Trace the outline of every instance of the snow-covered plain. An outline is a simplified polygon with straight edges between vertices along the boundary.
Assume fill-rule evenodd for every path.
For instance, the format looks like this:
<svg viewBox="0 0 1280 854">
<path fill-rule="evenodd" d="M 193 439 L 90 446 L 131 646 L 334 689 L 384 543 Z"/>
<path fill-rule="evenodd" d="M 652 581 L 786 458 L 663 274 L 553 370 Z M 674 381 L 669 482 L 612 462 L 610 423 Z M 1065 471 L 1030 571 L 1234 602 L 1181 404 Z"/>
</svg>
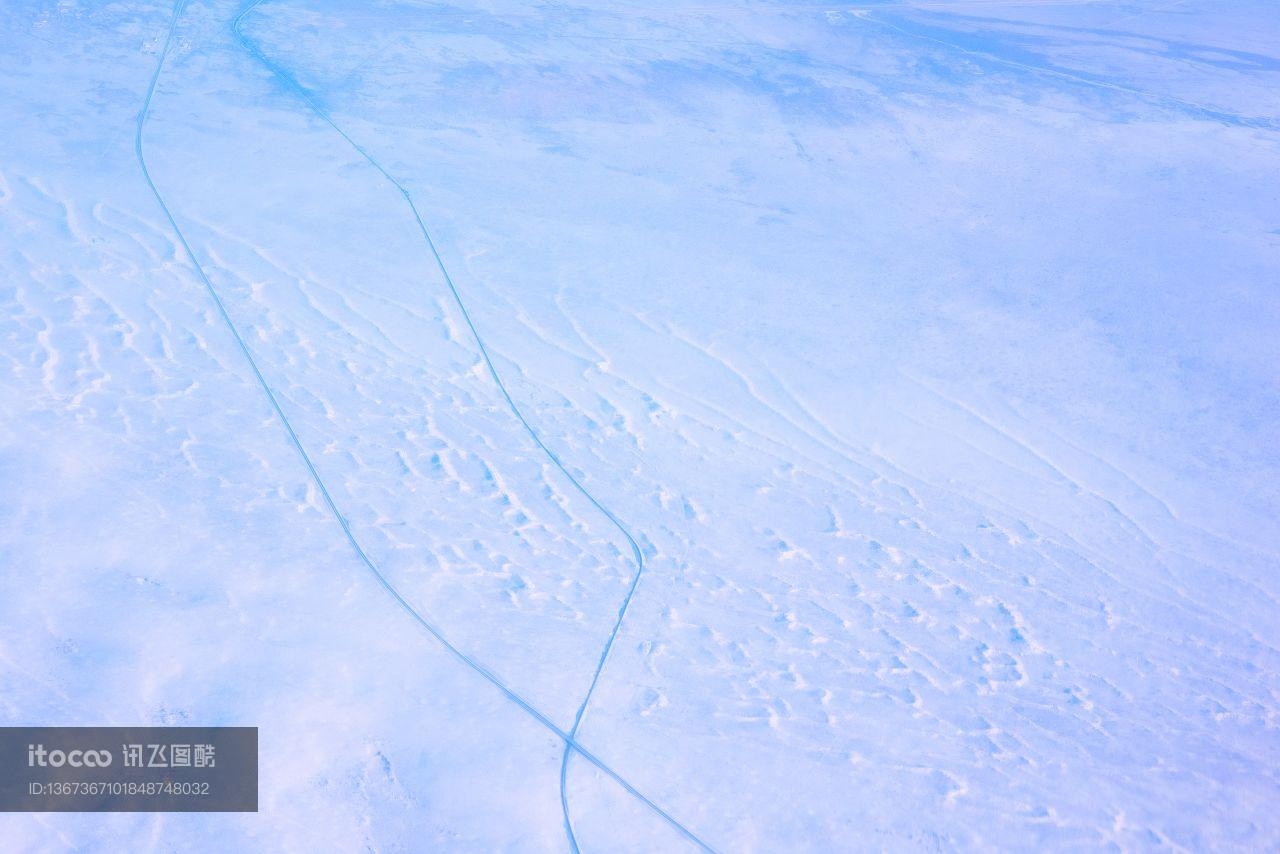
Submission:
<svg viewBox="0 0 1280 854">
<path fill-rule="evenodd" d="M 0 847 L 7 851 L 564 851 L 786 851 L 1038 849 L 1274 850 L 1280 846 L 1280 7 L 1270 0 L 863 3 L 545 2 L 5 0 L 0 20 L 0 723 L 237 725 L 261 727 L 261 812 L 250 815 L 3 815 Z"/>
</svg>

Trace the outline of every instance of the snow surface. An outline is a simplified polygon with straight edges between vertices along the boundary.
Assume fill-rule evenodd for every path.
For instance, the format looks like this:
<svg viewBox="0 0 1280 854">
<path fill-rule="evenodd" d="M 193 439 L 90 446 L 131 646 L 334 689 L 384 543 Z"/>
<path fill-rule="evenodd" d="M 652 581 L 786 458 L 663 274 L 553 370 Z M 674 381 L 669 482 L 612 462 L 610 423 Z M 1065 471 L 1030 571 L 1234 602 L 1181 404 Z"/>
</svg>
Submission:
<svg viewBox="0 0 1280 854">
<path fill-rule="evenodd" d="M 565 851 L 607 852 L 1060 849 L 1273 850 L 1280 846 L 1280 279 L 1280 6 L 1270 0 L 807 3 L 458 2 L 5 0 L 0 18 L 0 710 L 4 725 L 241 724 L 261 727 L 260 813 L 0 816 L 4 851 Z"/>
</svg>

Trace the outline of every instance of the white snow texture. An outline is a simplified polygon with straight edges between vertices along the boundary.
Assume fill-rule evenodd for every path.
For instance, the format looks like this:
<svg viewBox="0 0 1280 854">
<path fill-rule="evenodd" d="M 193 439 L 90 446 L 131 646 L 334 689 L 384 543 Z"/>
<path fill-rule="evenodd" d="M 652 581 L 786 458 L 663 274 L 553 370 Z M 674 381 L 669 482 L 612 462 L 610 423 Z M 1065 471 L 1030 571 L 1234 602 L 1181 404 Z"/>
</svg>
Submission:
<svg viewBox="0 0 1280 854">
<path fill-rule="evenodd" d="M 659 851 L 1280 850 L 1280 5 L 1272 0 L 947 0 L 836 5 L 776 0 L 5 0 L 0 22 L 0 725 L 250 725 L 261 728 L 259 813 L 0 814 L 3 851 Z"/>
</svg>

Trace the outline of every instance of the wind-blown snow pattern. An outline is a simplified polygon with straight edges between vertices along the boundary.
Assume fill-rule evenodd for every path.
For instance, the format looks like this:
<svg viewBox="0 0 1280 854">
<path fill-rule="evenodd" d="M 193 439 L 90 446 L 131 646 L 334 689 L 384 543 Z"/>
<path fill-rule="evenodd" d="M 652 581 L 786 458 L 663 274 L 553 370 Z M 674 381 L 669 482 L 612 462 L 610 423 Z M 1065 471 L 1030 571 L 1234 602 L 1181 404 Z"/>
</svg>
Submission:
<svg viewBox="0 0 1280 854">
<path fill-rule="evenodd" d="M 0 11 L 0 501 L 0 707 L 5 725 L 258 725 L 261 809 L 255 814 L 0 814 L 4 850 L 437 851 L 1272 850 L 1280 846 L 1280 349 L 1280 53 L 1280 8 L 1261 0 L 579 3 L 286 0 L 15 0 Z"/>
</svg>

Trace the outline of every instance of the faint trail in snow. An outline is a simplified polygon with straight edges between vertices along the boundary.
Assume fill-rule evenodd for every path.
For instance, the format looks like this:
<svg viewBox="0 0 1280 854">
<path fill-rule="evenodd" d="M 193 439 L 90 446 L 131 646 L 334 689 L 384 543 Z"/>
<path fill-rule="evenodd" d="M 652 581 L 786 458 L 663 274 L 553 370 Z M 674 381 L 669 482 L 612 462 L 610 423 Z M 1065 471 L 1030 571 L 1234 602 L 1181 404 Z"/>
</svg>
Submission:
<svg viewBox="0 0 1280 854">
<path fill-rule="evenodd" d="M 994 54 L 969 48 L 932 36 L 912 31 L 879 17 L 872 16 L 868 10 L 859 10 L 852 13 L 856 18 L 897 32 L 908 37 L 933 43 L 955 51 L 987 61 L 1100 89 L 1113 91 L 1140 98 L 1167 108 L 1184 111 L 1224 124 L 1267 130 L 1280 130 L 1280 123 L 1270 117 L 1251 117 L 1236 114 L 1173 96 L 1155 93 L 1051 67 L 1034 65 L 1004 58 Z"/>
<path fill-rule="evenodd" d="M 347 541 L 378 583 L 409 616 L 443 645 L 452 656 L 485 679 L 517 706 L 565 743 L 565 757 L 575 751 L 695 844 L 708 851 L 714 850 L 575 740 L 576 732 L 586 705 L 586 700 L 579 710 L 573 729 L 567 732 L 559 728 L 551 719 L 514 691 L 482 664 L 455 647 L 436 626 L 411 605 L 378 569 L 359 542 L 339 509 L 211 281 L 193 251 L 169 206 L 151 176 L 144 153 L 144 133 L 152 102 L 186 0 L 176 0 L 166 36 L 137 119 L 135 135 L 135 152 L 143 177 L 178 239 L 184 253 L 212 299 L 220 316 L 246 360 L 330 512 L 341 527 Z M 274 66 L 240 32 L 240 24 L 244 16 L 263 1 L 257 0 L 238 16 L 233 25 L 234 34 L 244 47 L 275 74 L 297 89 L 315 110 L 403 193 L 433 253 L 435 248 L 407 192 L 320 111 L 298 84 Z M 537 443 L 578 488 L 627 537 L 641 569 L 643 565 L 638 545 L 618 520 L 586 491 L 535 434 L 504 388 L 477 333 L 476 338 L 490 371 L 513 410 Z M 596 672 L 597 680 L 639 579 L 637 572 Z M 437 253 L 436 259 L 451 289 L 453 285 Z M 470 319 L 455 289 L 453 293 L 469 325 Z"/>
</svg>

